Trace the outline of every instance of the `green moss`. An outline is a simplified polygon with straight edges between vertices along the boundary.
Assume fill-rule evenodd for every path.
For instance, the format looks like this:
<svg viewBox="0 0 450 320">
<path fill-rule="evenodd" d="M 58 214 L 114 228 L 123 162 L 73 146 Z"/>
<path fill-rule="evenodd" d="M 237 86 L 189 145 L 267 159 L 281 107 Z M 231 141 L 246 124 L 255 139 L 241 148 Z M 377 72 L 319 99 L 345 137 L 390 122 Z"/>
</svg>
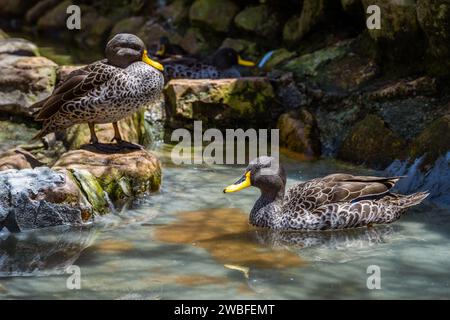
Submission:
<svg viewBox="0 0 450 320">
<path fill-rule="evenodd" d="M 218 32 L 227 32 L 232 20 L 238 11 L 239 10 L 238 6 L 229 0 L 196 0 L 192 5 L 189 12 L 189 16 L 192 22 L 207 26 Z"/>
<path fill-rule="evenodd" d="M 109 208 L 108 203 L 105 198 L 105 192 L 96 177 L 92 175 L 89 171 L 84 170 L 74 169 L 69 170 L 72 174 L 83 193 L 97 214 L 106 214 Z"/>
</svg>

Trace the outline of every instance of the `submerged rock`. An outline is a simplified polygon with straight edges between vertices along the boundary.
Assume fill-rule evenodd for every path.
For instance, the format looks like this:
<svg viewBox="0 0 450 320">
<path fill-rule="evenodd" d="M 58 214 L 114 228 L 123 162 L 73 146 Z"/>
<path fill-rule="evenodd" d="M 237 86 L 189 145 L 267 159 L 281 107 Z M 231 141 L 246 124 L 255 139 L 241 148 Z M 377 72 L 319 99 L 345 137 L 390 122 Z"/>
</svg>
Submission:
<svg viewBox="0 0 450 320">
<path fill-rule="evenodd" d="M 312 158 L 320 155 L 320 145 L 315 121 L 311 113 L 303 109 L 298 111 L 292 111 L 281 115 L 278 121 L 277 128 L 279 128 L 280 140 L 280 145 L 286 147 L 290 150 L 304 154 L 307 158 Z"/>
<path fill-rule="evenodd" d="M 0 78 L 0 112 L 18 115 L 30 116 L 33 112 L 28 108 L 35 102 L 45 98 L 50 95 L 53 90 L 55 84 L 57 64 L 44 57 L 25 57 L 13 55 L 0 55 L 0 68 L 2 71 L 2 75 Z"/>
<path fill-rule="evenodd" d="M 72 172 L 84 193 L 96 210 L 103 213 L 108 211 L 108 205 L 105 194 L 114 202 L 120 202 L 143 194 L 148 192 L 157 191 L 161 183 L 161 165 L 159 159 L 153 154 L 148 151 L 142 150 L 125 150 L 112 153 L 106 153 L 100 152 L 93 147 L 82 150 L 77 150 L 71 151 L 63 155 L 52 168 L 56 170 L 66 169 Z"/>
<path fill-rule="evenodd" d="M 70 177 L 67 171 L 57 172 L 46 167 L 39 167 L 34 169 L 10 170 L 0 172 L 0 216 L 0 230 L 5 227 L 12 232 L 18 232 L 32 229 L 43 228 L 60 225 L 83 225 L 90 219 L 92 212 L 90 205 L 84 201 L 84 198 L 79 189 Z"/>
<path fill-rule="evenodd" d="M 234 128 L 240 125 L 243 127 L 250 127 L 255 126 L 260 128 L 269 126 L 272 118 L 272 113 L 277 105 L 273 88 L 270 82 L 267 78 L 259 77 L 249 77 L 247 78 L 225 79 L 212 80 L 208 79 L 195 80 L 179 79 L 170 81 L 164 91 L 166 99 L 166 109 L 169 118 L 192 123 L 192 120 L 203 120 L 204 124 L 214 126 L 220 128 Z"/>
<path fill-rule="evenodd" d="M 358 164 L 364 164 L 377 169 L 384 169 L 394 160 L 402 156 L 406 145 L 405 141 L 392 131 L 386 127 L 382 119 L 374 115 L 367 115 L 364 119 L 355 124 L 350 133 L 346 136 L 338 153 L 338 157 L 343 160 L 349 161 Z"/>
</svg>

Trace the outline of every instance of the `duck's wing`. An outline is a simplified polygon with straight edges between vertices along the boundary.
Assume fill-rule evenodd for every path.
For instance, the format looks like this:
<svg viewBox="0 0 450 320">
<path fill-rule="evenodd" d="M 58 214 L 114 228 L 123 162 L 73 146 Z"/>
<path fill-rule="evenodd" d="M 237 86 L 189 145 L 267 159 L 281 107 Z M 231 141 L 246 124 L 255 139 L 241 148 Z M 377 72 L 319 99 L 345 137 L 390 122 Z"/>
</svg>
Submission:
<svg viewBox="0 0 450 320">
<path fill-rule="evenodd" d="M 35 120 L 42 121 L 49 118 L 59 111 L 64 104 L 74 99 L 85 95 L 90 91 L 98 87 L 115 76 L 120 69 L 102 62 L 97 62 L 73 71 L 69 74 L 64 82 L 57 86 L 51 95 L 45 99 L 31 106 L 31 108 L 36 110 L 33 114 Z"/>
<path fill-rule="evenodd" d="M 347 174 L 334 174 L 321 178 L 310 180 L 292 187 L 287 192 L 285 202 L 288 206 L 295 210 L 297 208 L 305 209 L 310 211 L 327 204 L 340 203 L 345 202 L 349 203 L 366 199 L 381 197 L 387 193 L 401 177 L 383 177 L 361 176 L 355 176 Z"/>
</svg>

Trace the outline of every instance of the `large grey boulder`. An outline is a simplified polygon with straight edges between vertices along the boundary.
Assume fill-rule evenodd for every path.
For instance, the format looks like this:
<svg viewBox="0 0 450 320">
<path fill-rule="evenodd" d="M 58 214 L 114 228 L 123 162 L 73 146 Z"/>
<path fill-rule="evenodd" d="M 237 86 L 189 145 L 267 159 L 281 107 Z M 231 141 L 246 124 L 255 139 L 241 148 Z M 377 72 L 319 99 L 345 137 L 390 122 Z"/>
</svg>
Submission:
<svg viewBox="0 0 450 320">
<path fill-rule="evenodd" d="M 14 232 L 60 225 L 70 225 L 79 226 L 84 224 L 91 216 L 91 210 L 89 205 L 85 202 L 84 198 L 76 184 L 71 180 L 67 171 L 62 171 L 58 172 L 46 167 L 39 167 L 34 169 L 12 170 L 0 171 L 0 230 L 6 227 L 9 231 Z"/>
</svg>

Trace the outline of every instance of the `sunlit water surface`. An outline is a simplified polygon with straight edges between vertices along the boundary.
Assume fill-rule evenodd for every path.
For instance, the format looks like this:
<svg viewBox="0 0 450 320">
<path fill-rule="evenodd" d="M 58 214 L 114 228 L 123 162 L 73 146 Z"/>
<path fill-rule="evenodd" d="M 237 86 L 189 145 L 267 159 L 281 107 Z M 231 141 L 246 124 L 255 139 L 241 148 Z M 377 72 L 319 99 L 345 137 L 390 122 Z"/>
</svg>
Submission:
<svg viewBox="0 0 450 320">
<path fill-rule="evenodd" d="M 0 299 L 34 298 L 67 299 L 240 299 L 357 298 L 450 298 L 449 276 L 450 264 L 450 211 L 428 206 L 413 207 L 404 218 L 391 225 L 340 232 L 298 233 L 276 233 L 248 226 L 248 213 L 258 195 L 258 190 L 250 188 L 239 193 L 223 195 L 222 188 L 241 176 L 244 166 L 193 165 L 175 166 L 168 161 L 168 153 L 161 148 L 160 154 L 164 163 L 162 188 L 160 192 L 145 199 L 134 209 L 124 209 L 102 219 L 90 227 L 81 229 L 55 228 L 13 235 L 4 233 L 0 235 Z M 335 172 L 345 172 L 361 174 L 377 174 L 370 171 L 329 161 L 306 162 L 285 158 L 283 162 L 287 168 L 289 184 Z M 367 286 L 367 268 L 374 265 L 381 269 L 381 289 L 369 290 Z M 81 290 L 68 290 L 67 285 L 70 274 L 66 273 L 69 265 L 79 266 L 81 273 Z"/>
</svg>

